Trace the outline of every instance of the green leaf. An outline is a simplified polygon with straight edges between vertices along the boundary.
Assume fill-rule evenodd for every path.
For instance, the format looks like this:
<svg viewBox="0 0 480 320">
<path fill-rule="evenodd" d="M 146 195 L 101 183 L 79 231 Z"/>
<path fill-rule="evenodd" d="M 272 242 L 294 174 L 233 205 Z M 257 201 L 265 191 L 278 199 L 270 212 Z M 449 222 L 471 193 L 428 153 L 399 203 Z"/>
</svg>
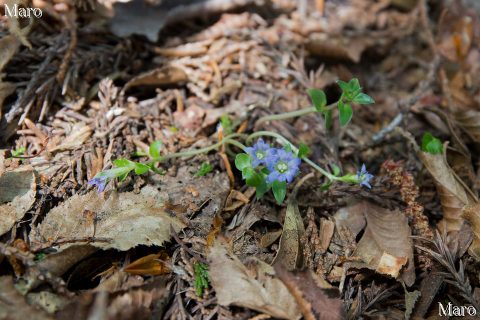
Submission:
<svg viewBox="0 0 480 320">
<path fill-rule="evenodd" d="M 18 157 L 24 154 L 26 150 L 26 148 L 25 147 L 21 147 L 11 151 L 11 155 L 14 157 Z"/>
<path fill-rule="evenodd" d="M 350 88 L 349 83 L 347 83 L 341 80 L 337 80 L 337 83 L 343 92 L 346 93 L 350 92 Z"/>
<path fill-rule="evenodd" d="M 259 173 L 255 172 L 250 176 L 246 179 L 247 186 L 248 185 L 253 187 L 257 187 L 263 184 L 265 184 L 265 180 L 263 175 Z"/>
<path fill-rule="evenodd" d="M 339 114 L 339 118 L 341 126 L 343 126 L 347 125 L 350 121 L 353 115 L 353 111 L 351 105 L 342 101 L 339 101 L 338 104 Z"/>
<path fill-rule="evenodd" d="M 326 191 L 331 187 L 332 183 L 332 181 L 329 181 L 325 183 L 320 186 L 320 187 L 322 191 Z"/>
<path fill-rule="evenodd" d="M 41 252 L 39 253 L 37 253 L 34 258 L 34 261 L 41 261 L 45 259 L 47 255 L 45 253 Z"/>
<path fill-rule="evenodd" d="M 309 147 L 305 144 L 300 142 L 297 155 L 298 158 L 303 158 L 309 155 L 310 151 L 311 151 Z"/>
<path fill-rule="evenodd" d="M 245 167 L 242 171 L 242 178 L 245 180 L 247 180 L 251 179 L 256 172 L 255 171 L 252 167 Z"/>
<path fill-rule="evenodd" d="M 209 163 L 207 162 L 203 162 L 200 167 L 198 171 L 195 173 L 195 177 L 200 177 L 205 176 L 205 175 L 213 170 L 213 166 Z"/>
<path fill-rule="evenodd" d="M 327 99 L 325 94 L 324 91 L 318 89 L 312 88 L 313 89 L 308 89 L 307 92 L 311 99 L 314 106 L 318 112 L 324 112 L 327 103 Z"/>
<path fill-rule="evenodd" d="M 357 93 L 361 91 L 361 86 L 360 88 L 359 80 L 356 78 L 352 78 L 348 83 L 349 90 L 347 90 L 351 93 L 353 93 L 357 92 Z"/>
<path fill-rule="evenodd" d="M 126 159 L 117 159 L 113 161 L 113 163 L 116 167 L 121 168 L 125 167 L 129 167 L 133 168 L 134 166 L 134 162 L 131 161 Z"/>
<path fill-rule="evenodd" d="M 124 173 L 118 176 L 118 179 L 120 182 L 124 181 L 127 177 L 129 173 L 130 172 L 125 172 L 127 173 Z"/>
<path fill-rule="evenodd" d="M 421 150 L 427 153 L 434 154 L 439 154 L 443 153 L 443 145 L 441 141 L 428 132 L 425 132 L 422 138 L 422 143 Z"/>
<path fill-rule="evenodd" d="M 220 116 L 220 123 L 223 129 L 224 133 L 224 135 L 228 135 L 232 133 L 233 131 L 233 126 L 231 121 L 228 115 L 227 114 Z"/>
<path fill-rule="evenodd" d="M 288 143 L 282 148 L 287 152 L 292 152 L 292 147 L 290 143 Z"/>
<path fill-rule="evenodd" d="M 270 189 L 270 186 L 266 183 L 265 179 L 262 179 L 262 183 L 256 186 L 256 197 L 257 199 L 261 199 L 266 192 Z"/>
<path fill-rule="evenodd" d="M 372 104 L 376 102 L 368 95 L 364 93 L 358 93 L 353 100 L 354 103 L 361 104 L 361 105 Z"/>
<path fill-rule="evenodd" d="M 333 175 L 335 176 L 339 176 L 339 175 L 341 171 L 340 166 L 339 168 L 336 164 L 332 164 L 331 166 L 333 170 Z"/>
<path fill-rule="evenodd" d="M 134 157 L 138 158 L 139 157 L 143 157 L 148 156 L 150 155 L 143 151 L 136 151 L 132 153 L 131 156 Z"/>
<path fill-rule="evenodd" d="M 287 184 L 286 182 L 282 182 L 275 180 L 272 185 L 272 190 L 275 198 L 278 204 L 284 203 L 282 202 L 284 201 L 286 194 Z"/>
<path fill-rule="evenodd" d="M 149 171 L 150 169 L 151 168 L 147 165 L 140 163 L 134 163 L 134 170 L 136 175 L 141 175 Z"/>
<path fill-rule="evenodd" d="M 243 171 L 245 168 L 250 167 L 251 167 L 252 163 L 252 161 L 249 155 L 245 153 L 239 153 L 241 154 L 237 154 L 235 158 L 235 165 L 238 170 Z"/>
<path fill-rule="evenodd" d="M 332 127 L 333 123 L 333 111 L 331 110 L 327 110 L 324 114 L 325 123 L 325 127 L 328 129 L 330 129 Z"/>
<path fill-rule="evenodd" d="M 155 140 L 149 147 L 149 153 L 150 157 L 154 159 L 158 159 L 161 157 L 161 153 L 160 153 L 162 145 L 162 141 L 158 140 Z"/>
</svg>

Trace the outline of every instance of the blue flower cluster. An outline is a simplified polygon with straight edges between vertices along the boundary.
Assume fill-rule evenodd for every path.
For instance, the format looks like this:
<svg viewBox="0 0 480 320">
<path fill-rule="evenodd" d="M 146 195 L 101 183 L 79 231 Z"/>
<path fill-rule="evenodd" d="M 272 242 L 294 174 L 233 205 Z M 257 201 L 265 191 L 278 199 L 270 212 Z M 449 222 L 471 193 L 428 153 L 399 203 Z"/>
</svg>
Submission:
<svg viewBox="0 0 480 320">
<path fill-rule="evenodd" d="M 245 151 L 252 158 L 252 167 L 255 168 L 262 164 L 267 168 L 269 172 L 266 178 L 266 183 L 272 183 L 275 181 L 291 183 L 299 171 L 301 160 L 295 156 L 293 152 L 283 149 L 270 147 L 270 145 L 264 142 L 263 139 L 259 139 L 252 147 L 247 147 Z"/>
</svg>

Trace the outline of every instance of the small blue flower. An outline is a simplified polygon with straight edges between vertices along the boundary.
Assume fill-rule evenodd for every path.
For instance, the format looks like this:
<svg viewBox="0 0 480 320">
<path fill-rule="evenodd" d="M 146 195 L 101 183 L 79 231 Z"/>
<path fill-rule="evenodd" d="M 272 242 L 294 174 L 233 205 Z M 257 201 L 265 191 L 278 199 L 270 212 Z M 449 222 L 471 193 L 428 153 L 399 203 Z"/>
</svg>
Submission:
<svg viewBox="0 0 480 320">
<path fill-rule="evenodd" d="M 260 165 L 265 164 L 266 164 L 266 159 L 268 155 L 272 149 L 271 149 L 269 144 L 264 142 L 263 139 L 258 139 L 258 141 L 251 147 L 247 147 L 245 150 L 248 155 L 252 158 L 252 167 L 254 168 Z"/>
<path fill-rule="evenodd" d="M 270 173 L 268 175 L 266 179 L 267 183 L 272 183 L 275 181 L 277 181 L 290 183 L 296 175 L 298 173 L 301 160 L 297 157 L 291 152 L 283 149 L 275 149 L 269 152 L 266 160 L 266 164 L 268 169 Z"/>
<path fill-rule="evenodd" d="M 367 171 L 366 168 L 365 164 L 363 164 L 360 171 L 357 171 L 357 176 L 359 183 L 361 186 L 365 186 L 371 189 L 370 181 L 374 176 Z"/>
<path fill-rule="evenodd" d="M 95 176 L 95 177 L 88 181 L 88 184 L 94 186 L 98 188 L 98 193 L 102 193 L 104 190 L 108 181 L 109 180 L 107 176 L 104 175 L 100 176 Z"/>
</svg>

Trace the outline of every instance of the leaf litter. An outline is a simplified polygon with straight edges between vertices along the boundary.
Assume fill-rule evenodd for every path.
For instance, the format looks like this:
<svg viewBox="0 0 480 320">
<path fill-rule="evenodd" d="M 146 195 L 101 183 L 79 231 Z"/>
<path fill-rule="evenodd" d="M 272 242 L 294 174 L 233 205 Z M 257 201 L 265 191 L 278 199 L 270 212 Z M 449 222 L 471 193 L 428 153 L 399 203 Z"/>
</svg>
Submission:
<svg viewBox="0 0 480 320">
<path fill-rule="evenodd" d="M 478 270 L 480 241 L 478 193 L 480 189 L 479 140 L 480 85 L 479 8 L 475 1 L 388 0 L 384 1 L 260 1 L 192 0 L 181 4 L 173 1 L 106 1 L 77 0 L 72 3 L 32 2 L 44 11 L 41 20 L 9 18 L 1 21 L 0 43 L 0 319 L 130 319 L 134 318 L 195 319 L 264 319 L 269 317 L 289 319 L 425 319 L 439 314 L 439 303 L 480 308 Z M 270 193 L 258 200 L 254 187 L 245 185 L 233 162 L 239 146 L 223 145 L 209 153 L 166 160 L 154 167 L 155 172 L 106 181 L 104 193 L 92 189 L 87 182 L 115 165 L 115 160 L 150 161 L 149 145 L 157 146 L 154 157 L 208 147 L 231 133 L 239 137 L 263 130 L 282 134 L 294 146 L 309 145 L 308 158 L 338 176 L 351 172 L 368 179 L 361 186 L 327 181 L 302 164 L 296 188 L 285 188 L 287 203 L 280 205 Z M 375 105 L 342 105 L 347 112 L 329 110 L 349 126 L 326 126 L 327 119 L 316 113 L 280 121 L 260 119 L 310 107 L 309 89 L 322 89 L 328 103 L 346 98 L 335 82 L 356 78 Z M 11 4 L 26 6 L 25 1 L 7 1 Z M 267 138 L 276 147 L 278 140 Z"/>
</svg>

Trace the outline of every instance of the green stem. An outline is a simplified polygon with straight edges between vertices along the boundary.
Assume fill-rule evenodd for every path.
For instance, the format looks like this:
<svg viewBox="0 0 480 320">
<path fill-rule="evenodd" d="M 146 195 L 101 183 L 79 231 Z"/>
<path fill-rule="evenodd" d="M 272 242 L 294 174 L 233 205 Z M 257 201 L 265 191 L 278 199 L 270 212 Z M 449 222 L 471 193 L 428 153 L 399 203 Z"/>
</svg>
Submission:
<svg viewBox="0 0 480 320">
<path fill-rule="evenodd" d="M 232 138 L 244 137 L 246 135 L 242 134 L 235 133 L 230 135 L 226 136 L 220 141 L 210 146 L 198 149 L 174 153 L 165 155 L 166 156 L 161 157 L 161 160 L 165 160 L 170 159 L 181 157 L 188 157 L 200 154 L 203 154 L 216 149 L 222 145 L 228 143 L 237 146 L 245 152 L 246 146 Z"/>
<path fill-rule="evenodd" d="M 302 109 L 284 113 L 265 116 L 258 119 L 256 123 L 260 123 L 268 121 L 281 120 L 283 120 L 291 118 L 298 117 L 312 113 L 317 112 L 317 110 L 314 106 L 310 106 L 310 107 Z M 335 102 L 325 107 L 325 111 L 331 110 L 335 108 L 337 104 L 337 102 Z"/>
<path fill-rule="evenodd" d="M 278 139 L 280 144 L 285 145 L 289 144 L 294 152 L 298 152 L 298 148 L 294 145 L 287 139 L 281 135 L 277 133 L 268 131 L 258 131 L 248 136 L 246 140 L 247 143 L 251 142 L 254 138 L 264 136 L 269 136 Z M 330 180 L 339 180 L 339 177 L 337 177 L 333 175 L 319 166 L 309 159 L 305 157 L 304 156 L 303 160 L 312 167 Z"/>
</svg>

